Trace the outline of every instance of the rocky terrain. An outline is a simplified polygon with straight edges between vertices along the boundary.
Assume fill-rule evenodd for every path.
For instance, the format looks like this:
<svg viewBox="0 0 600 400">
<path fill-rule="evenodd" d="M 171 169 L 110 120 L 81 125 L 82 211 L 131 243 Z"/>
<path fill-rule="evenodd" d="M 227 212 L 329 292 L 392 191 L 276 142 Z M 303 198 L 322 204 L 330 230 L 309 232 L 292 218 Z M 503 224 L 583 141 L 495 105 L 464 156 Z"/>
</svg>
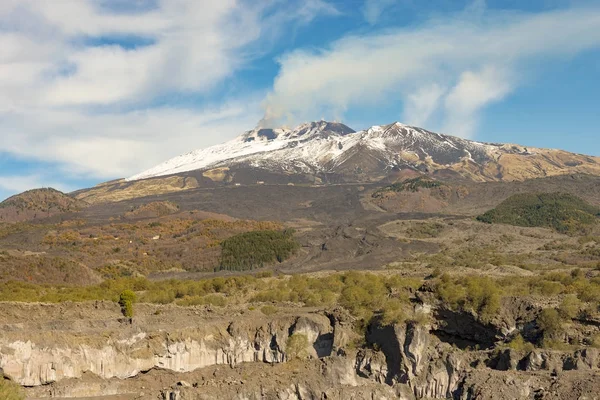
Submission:
<svg viewBox="0 0 600 400">
<path fill-rule="evenodd" d="M 7 377 L 27 387 L 27 395 L 32 398 L 62 398 L 118 395 L 134 399 L 182 399 L 245 398 L 310 399 L 435 398 L 486 399 L 543 398 L 594 398 L 599 383 L 600 351 L 593 347 L 564 350 L 520 348 L 510 344 L 510 339 L 535 319 L 540 307 L 535 301 L 524 299 L 506 299 L 505 314 L 483 325 L 473 314 L 452 312 L 422 291 L 415 298 L 415 320 L 383 326 L 374 319 L 362 339 L 356 332 L 356 318 L 342 308 L 324 309 L 287 305 L 271 316 L 244 304 L 224 310 L 217 308 L 138 305 L 132 325 L 121 318 L 118 306 L 109 302 L 73 304 L 2 304 L 2 325 L 0 365 Z M 591 329 L 583 325 L 572 329 L 570 334 L 584 334 Z"/>
<path fill-rule="evenodd" d="M 225 144 L 183 155 L 138 175 L 68 194 L 46 188 L 14 196 L 0 204 L 0 371 L 0 395 L 18 399 L 66 398 L 103 400 L 272 399 L 597 399 L 600 385 L 600 166 L 598 158 L 551 150 L 468 141 L 396 123 L 356 132 L 343 124 L 320 121 L 291 129 L 254 129 Z"/>
</svg>

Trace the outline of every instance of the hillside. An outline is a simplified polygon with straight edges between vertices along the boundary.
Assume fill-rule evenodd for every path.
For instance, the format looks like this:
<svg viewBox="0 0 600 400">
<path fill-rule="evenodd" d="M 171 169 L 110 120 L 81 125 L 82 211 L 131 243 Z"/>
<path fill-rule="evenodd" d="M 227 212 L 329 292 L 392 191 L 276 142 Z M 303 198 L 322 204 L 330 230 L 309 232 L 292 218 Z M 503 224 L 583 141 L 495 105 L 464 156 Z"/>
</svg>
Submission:
<svg viewBox="0 0 600 400">
<path fill-rule="evenodd" d="M 563 193 L 526 193 L 514 195 L 502 202 L 495 208 L 477 217 L 479 221 L 490 223 L 501 223 L 526 227 L 545 227 L 552 228 L 561 233 L 571 233 L 597 223 L 600 212 L 600 208 L 592 206 L 574 195 Z"/>
<path fill-rule="evenodd" d="M 79 211 L 88 206 L 87 202 L 73 198 L 57 190 L 50 188 L 44 188 L 27 191 L 11 197 L 0 203 L 0 222 L 16 222 L 33 220 L 45 218 L 62 213 Z"/>
<path fill-rule="evenodd" d="M 405 170 L 382 182 L 317 185 L 285 184 L 219 185 L 159 194 L 160 184 L 142 190 L 140 198 L 128 198 L 132 193 L 101 187 L 96 188 L 114 201 L 98 201 L 76 213 L 68 212 L 38 221 L 0 224 L 0 322 L 7 328 L 1 338 L 0 367 L 8 378 L 25 386 L 27 398 L 98 398 L 109 392 L 116 395 L 105 399 L 162 398 L 196 399 L 198 387 L 210 398 L 234 398 L 242 393 L 251 398 L 287 398 L 287 382 L 309 382 L 316 398 L 396 398 L 401 389 L 407 398 L 449 398 L 458 391 L 503 393 L 503 399 L 519 398 L 521 390 L 546 392 L 567 399 L 574 392 L 579 398 L 596 392 L 600 338 L 600 224 L 566 234 L 548 229 L 479 222 L 473 217 L 525 193 L 564 191 L 554 202 L 592 213 L 600 203 L 600 176 L 570 175 L 506 182 L 479 182 L 435 176 Z M 133 318 L 125 317 L 117 301 L 125 291 L 134 291 Z M 166 178 L 117 183 L 124 188 Z M 506 392 L 505 374 L 521 384 Z M 560 374 L 563 387 L 556 387 L 555 374 Z"/>
<path fill-rule="evenodd" d="M 437 180 L 460 179 L 476 182 L 505 182 L 572 174 L 600 175 L 600 158 L 556 150 L 528 147 L 512 144 L 483 143 L 431 132 L 424 129 L 399 123 L 373 127 L 357 132 L 343 124 L 324 121 L 305 123 L 293 129 L 285 128 L 268 129 L 258 128 L 248 131 L 225 143 L 181 155 L 126 179 L 106 183 L 74 193 L 77 198 L 92 203 L 110 202 L 195 189 L 225 186 L 266 184 L 319 185 L 350 183 L 393 182 L 397 174 L 425 174 Z"/>
</svg>

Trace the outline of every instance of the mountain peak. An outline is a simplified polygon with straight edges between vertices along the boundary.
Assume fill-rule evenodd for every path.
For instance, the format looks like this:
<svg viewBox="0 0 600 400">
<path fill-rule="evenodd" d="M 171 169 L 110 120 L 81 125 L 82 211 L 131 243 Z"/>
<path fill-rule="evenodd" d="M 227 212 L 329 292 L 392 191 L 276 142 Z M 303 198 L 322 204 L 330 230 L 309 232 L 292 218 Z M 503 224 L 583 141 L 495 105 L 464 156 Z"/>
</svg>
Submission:
<svg viewBox="0 0 600 400">
<path fill-rule="evenodd" d="M 308 122 L 299 125 L 293 129 L 284 126 L 277 128 L 270 128 L 258 127 L 239 136 L 238 141 L 247 143 L 251 143 L 292 140 L 294 139 L 301 140 L 306 140 L 318 138 L 326 138 L 332 136 L 344 136 L 355 132 L 353 129 L 341 123 L 335 122 L 330 122 L 323 120 L 318 121 Z"/>
<path fill-rule="evenodd" d="M 334 135 L 344 136 L 355 132 L 353 129 L 341 123 L 321 120 L 322 121 L 311 122 L 302 124 L 295 128 L 291 137 L 299 137 L 307 136 L 311 137 L 318 136 L 320 137 Z"/>
<path fill-rule="evenodd" d="M 371 176 L 381 177 L 393 171 L 406 168 L 426 172 L 463 176 L 479 180 L 522 179 L 522 170 L 531 171 L 527 177 L 543 176 L 567 171 L 589 173 L 600 169 L 600 161 L 540 149 L 521 149 L 517 146 L 508 146 L 476 142 L 452 136 L 439 134 L 398 122 L 369 128 L 358 132 L 341 123 L 321 120 L 301 124 L 292 129 L 286 127 L 274 128 L 257 127 L 228 142 L 182 155 L 128 179 L 128 181 L 195 171 L 203 172 L 218 168 L 227 170 L 227 182 L 237 181 L 243 176 L 251 180 L 263 173 L 268 174 L 283 174 L 285 180 L 297 174 L 304 177 L 319 176 L 336 179 L 361 181 Z"/>
</svg>

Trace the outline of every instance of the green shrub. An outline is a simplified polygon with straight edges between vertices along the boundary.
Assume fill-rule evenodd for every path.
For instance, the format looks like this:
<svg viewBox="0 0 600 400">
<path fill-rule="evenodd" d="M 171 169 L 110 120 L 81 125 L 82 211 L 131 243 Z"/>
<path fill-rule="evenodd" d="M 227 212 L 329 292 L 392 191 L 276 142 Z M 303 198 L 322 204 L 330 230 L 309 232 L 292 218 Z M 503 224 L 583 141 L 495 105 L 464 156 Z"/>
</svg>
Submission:
<svg viewBox="0 0 600 400">
<path fill-rule="evenodd" d="M 585 275 L 584 271 L 579 268 L 575 268 L 575 269 L 571 271 L 571 277 L 574 279 L 581 279 L 585 277 Z"/>
<path fill-rule="evenodd" d="M 136 300 L 136 294 L 131 290 L 127 289 L 122 292 L 119 297 L 119 305 L 121 306 L 121 310 L 124 316 L 128 318 L 132 318 L 134 313 L 133 310 L 133 304 Z"/>
<path fill-rule="evenodd" d="M 309 345 L 308 339 L 306 335 L 298 333 L 294 333 L 294 334 L 288 337 L 286 345 L 286 354 L 288 359 L 304 358 L 306 355 L 306 350 Z"/>
<path fill-rule="evenodd" d="M 225 297 L 218 295 L 212 294 L 214 295 L 200 296 L 186 296 L 179 300 L 174 301 L 176 304 L 182 306 L 212 305 L 213 306 L 223 307 L 227 305 L 227 301 Z"/>
<path fill-rule="evenodd" d="M 262 271 L 260 272 L 259 272 L 254 275 L 257 279 L 268 278 L 272 277 L 273 276 L 273 272 L 271 271 Z"/>
<path fill-rule="evenodd" d="M 581 301 L 574 295 L 567 295 L 562 301 L 558 309 L 560 316 L 565 319 L 572 319 L 578 316 L 581 309 L 582 305 Z"/>
<path fill-rule="evenodd" d="M 559 313 L 556 309 L 552 308 L 543 309 L 537 319 L 537 325 L 542 331 L 545 339 L 553 338 L 559 334 L 562 330 L 562 324 L 561 319 Z"/>
<path fill-rule="evenodd" d="M 479 318 L 485 322 L 490 321 L 500 309 L 501 292 L 496 281 L 487 277 L 469 276 L 454 279 L 444 273 L 436 285 L 435 290 L 437 297 L 451 309 L 471 309 L 476 312 Z"/>
<path fill-rule="evenodd" d="M 600 350 L 600 334 L 595 334 L 591 339 L 591 341 L 590 345 L 595 348 L 599 348 Z"/>
<path fill-rule="evenodd" d="M 564 342 L 564 341 L 552 339 L 545 337 L 544 337 L 541 343 L 541 347 L 546 349 L 550 349 L 560 351 L 568 351 L 572 350 L 577 347 Z"/>
<path fill-rule="evenodd" d="M 408 305 L 397 299 L 391 299 L 386 301 L 383 307 L 381 315 L 381 324 L 385 326 L 386 325 L 391 325 L 404 322 L 407 318 L 404 309 Z"/>
<path fill-rule="evenodd" d="M 534 349 L 534 345 L 532 343 L 525 341 L 521 334 L 517 334 L 508 344 L 508 347 L 516 351 L 521 352 L 530 352 Z"/>
</svg>

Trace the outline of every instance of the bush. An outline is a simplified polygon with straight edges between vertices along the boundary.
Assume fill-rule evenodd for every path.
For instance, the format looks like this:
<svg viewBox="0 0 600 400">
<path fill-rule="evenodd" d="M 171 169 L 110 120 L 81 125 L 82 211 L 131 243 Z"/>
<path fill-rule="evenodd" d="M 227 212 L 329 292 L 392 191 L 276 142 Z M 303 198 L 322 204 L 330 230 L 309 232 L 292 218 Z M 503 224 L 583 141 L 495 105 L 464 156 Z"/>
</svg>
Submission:
<svg viewBox="0 0 600 400">
<path fill-rule="evenodd" d="M 560 333 L 562 329 L 562 325 L 561 320 L 559 313 L 556 309 L 552 308 L 543 309 L 537 319 L 537 323 L 538 327 L 543 331 L 544 339 L 548 339 L 556 336 Z"/>
<path fill-rule="evenodd" d="M 412 226 L 407 229 L 407 235 L 412 238 L 435 238 L 439 236 L 444 229 L 444 225 L 436 222 L 429 222 L 427 223 L 418 223 Z"/>
<path fill-rule="evenodd" d="M 508 347 L 516 351 L 521 352 L 530 352 L 534 349 L 534 345 L 532 343 L 525 341 L 521 334 L 519 334 L 513 338 L 508 344 Z"/>
<path fill-rule="evenodd" d="M 490 278 L 486 277 L 468 276 L 463 278 L 453 279 L 444 273 L 440 279 L 435 288 L 438 299 L 446 303 L 449 308 L 466 310 L 471 309 L 477 313 L 479 318 L 485 322 L 490 321 L 500 309 L 500 304 L 501 292 L 496 282 Z"/>
<path fill-rule="evenodd" d="M 385 326 L 387 325 L 391 325 L 403 322 L 407 319 L 403 309 L 407 305 L 396 299 L 392 299 L 386 302 L 382 310 L 381 321 L 381 325 Z"/>
<path fill-rule="evenodd" d="M 595 334 L 591 339 L 590 347 L 591 346 L 595 348 L 599 348 L 600 350 L 600 334 Z"/>
<path fill-rule="evenodd" d="M 121 310 L 124 316 L 128 318 L 132 318 L 134 314 L 133 309 L 133 304 L 136 300 L 136 294 L 131 290 L 127 289 L 122 292 L 119 297 L 119 305 L 121 306 Z"/>
<path fill-rule="evenodd" d="M 564 298 L 559 307 L 558 311 L 561 317 L 565 319 L 572 319 L 578 316 L 582 305 L 581 301 L 574 295 L 569 295 Z"/>
<path fill-rule="evenodd" d="M 219 295 L 213 294 L 214 295 L 200 296 L 186 296 L 180 300 L 176 300 L 176 304 L 180 306 L 186 306 L 209 305 L 223 307 L 227 305 L 227 301 L 225 297 Z"/>
<path fill-rule="evenodd" d="M 25 400 L 25 396 L 21 386 L 1 376 L 0 377 L 0 399 L 5 400 Z"/>
<path fill-rule="evenodd" d="M 288 360 L 299 358 L 304 358 L 306 355 L 306 350 L 309 345 L 308 339 L 306 335 L 297 333 L 292 334 L 294 335 L 289 336 L 286 345 L 286 353 Z"/>
</svg>

